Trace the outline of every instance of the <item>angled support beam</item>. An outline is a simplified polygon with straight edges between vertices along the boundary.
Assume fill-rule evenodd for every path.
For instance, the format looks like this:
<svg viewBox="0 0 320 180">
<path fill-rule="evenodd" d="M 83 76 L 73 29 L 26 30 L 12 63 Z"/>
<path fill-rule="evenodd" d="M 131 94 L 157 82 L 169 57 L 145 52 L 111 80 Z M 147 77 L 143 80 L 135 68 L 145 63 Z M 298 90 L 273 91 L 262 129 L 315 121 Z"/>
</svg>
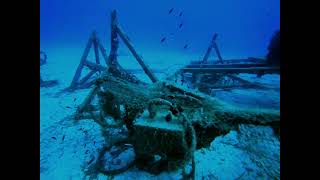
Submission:
<svg viewBox="0 0 320 180">
<path fill-rule="evenodd" d="M 217 45 L 216 40 L 218 35 L 216 32 L 213 36 L 212 40 L 211 41 L 204 57 L 202 61 L 202 63 L 205 63 L 203 64 L 207 63 L 209 56 L 212 50 L 212 48 L 214 48 L 218 57 L 219 60 L 221 64 L 223 64 L 223 60 L 221 54 Z"/>
<path fill-rule="evenodd" d="M 71 89 L 76 87 L 77 83 L 78 79 L 79 80 L 81 73 L 82 70 L 84 65 L 85 65 L 86 60 L 92 45 L 94 40 L 94 35 L 91 35 L 87 43 L 86 47 L 81 59 L 80 63 L 77 68 L 76 72 L 71 83 L 70 87 Z"/>
<path fill-rule="evenodd" d="M 97 43 L 103 58 L 104 58 L 106 65 L 108 65 L 108 56 L 105 49 L 102 44 L 101 44 L 99 40 L 97 40 Z"/>
<path fill-rule="evenodd" d="M 96 62 L 98 64 L 100 64 L 99 53 L 99 46 L 98 42 L 99 44 L 96 33 L 97 32 L 93 32 L 93 39 L 94 39 L 93 43 L 95 56 Z"/>
<path fill-rule="evenodd" d="M 214 48 L 218 57 L 219 60 L 222 65 L 223 63 L 223 61 L 220 51 L 216 42 L 214 42 Z"/>
<path fill-rule="evenodd" d="M 144 71 L 153 83 L 157 82 L 158 80 L 147 65 L 146 65 L 142 59 L 138 54 L 131 43 L 129 41 L 127 37 L 119 27 L 117 25 L 117 31 L 119 35 L 130 51 L 136 59 L 143 69 Z"/>
<path fill-rule="evenodd" d="M 207 61 L 211 52 L 212 48 L 215 46 L 215 42 L 218 35 L 216 32 L 213 36 L 213 37 L 209 45 L 204 57 L 202 61 L 202 63 L 207 63 Z"/>
<path fill-rule="evenodd" d="M 99 87 L 96 85 L 94 85 L 94 86 L 90 91 L 88 95 L 82 103 L 83 104 L 80 104 L 77 110 L 76 114 L 77 116 L 81 116 L 81 115 L 85 110 L 88 105 L 89 105 L 93 98 L 96 94 L 98 91 Z"/>
<path fill-rule="evenodd" d="M 80 80 L 79 84 L 81 85 L 85 83 L 86 81 L 90 79 L 90 77 L 94 75 L 97 71 L 93 70 L 91 70 L 87 75 Z"/>
</svg>

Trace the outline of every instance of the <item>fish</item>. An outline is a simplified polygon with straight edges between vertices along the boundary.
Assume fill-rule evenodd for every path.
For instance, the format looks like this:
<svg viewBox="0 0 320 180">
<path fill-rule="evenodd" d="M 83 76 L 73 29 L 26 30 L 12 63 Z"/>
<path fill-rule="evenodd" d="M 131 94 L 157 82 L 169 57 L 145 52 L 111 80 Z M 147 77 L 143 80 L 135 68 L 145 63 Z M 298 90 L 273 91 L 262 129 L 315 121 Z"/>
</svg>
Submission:
<svg viewBox="0 0 320 180">
<path fill-rule="evenodd" d="M 56 140 L 56 137 L 50 137 L 55 140 Z"/>
<path fill-rule="evenodd" d="M 183 13 L 184 12 L 180 12 L 179 17 L 181 17 Z"/>
<path fill-rule="evenodd" d="M 166 37 L 165 37 L 161 39 L 161 43 L 163 43 L 166 39 Z"/>
<path fill-rule="evenodd" d="M 66 106 L 66 108 L 72 108 L 70 106 Z"/>
<path fill-rule="evenodd" d="M 184 23 L 180 23 L 179 28 L 180 30 L 182 28 L 183 24 Z"/>
<path fill-rule="evenodd" d="M 171 8 L 168 13 L 169 14 L 171 14 L 173 12 L 174 8 Z"/>
<path fill-rule="evenodd" d="M 77 98 L 74 98 L 73 102 L 74 101 L 75 102 Z"/>
<path fill-rule="evenodd" d="M 187 44 L 182 48 L 187 49 L 188 48 L 188 44 Z"/>
<path fill-rule="evenodd" d="M 95 157 L 93 157 L 88 163 L 88 165 L 92 163 L 94 161 Z"/>
<path fill-rule="evenodd" d="M 88 154 L 89 150 L 86 150 L 85 154 Z"/>
<path fill-rule="evenodd" d="M 62 138 L 62 140 L 63 142 L 65 138 L 65 134 Z"/>
</svg>

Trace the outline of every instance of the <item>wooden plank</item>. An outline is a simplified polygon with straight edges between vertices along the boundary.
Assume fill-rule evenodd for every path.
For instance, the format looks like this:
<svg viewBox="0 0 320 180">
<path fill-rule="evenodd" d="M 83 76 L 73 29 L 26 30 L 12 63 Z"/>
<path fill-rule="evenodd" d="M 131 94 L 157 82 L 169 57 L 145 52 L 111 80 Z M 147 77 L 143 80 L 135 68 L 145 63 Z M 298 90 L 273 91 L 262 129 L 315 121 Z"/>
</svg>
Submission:
<svg viewBox="0 0 320 180">
<path fill-rule="evenodd" d="M 258 67 L 264 67 L 268 66 L 268 64 L 260 63 L 256 64 L 191 64 L 186 66 L 186 68 L 241 68 Z"/>
<path fill-rule="evenodd" d="M 151 80 L 154 83 L 158 81 L 157 79 L 151 71 L 149 67 L 146 65 L 142 59 L 138 54 L 131 43 L 129 41 L 127 37 L 119 27 L 117 25 L 117 31 L 119 35 L 130 51 L 136 59 L 143 69 L 144 71 Z"/>
<path fill-rule="evenodd" d="M 247 63 L 262 63 L 266 64 L 268 62 L 264 59 L 258 58 L 249 58 L 245 59 L 233 59 L 223 60 L 223 63 L 226 64 L 230 64 Z M 217 64 L 220 62 L 216 60 L 208 60 L 208 61 L 204 63 L 202 61 L 196 60 L 198 61 L 191 61 L 190 64 Z"/>
<path fill-rule="evenodd" d="M 182 70 L 183 72 L 200 73 L 253 73 L 255 74 L 260 72 L 269 73 L 280 73 L 280 68 L 278 67 L 257 67 L 253 68 L 183 68 Z"/>
<path fill-rule="evenodd" d="M 92 37 L 92 35 L 91 35 L 88 41 L 85 49 L 80 62 L 78 66 L 75 74 L 71 83 L 70 87 L 71 89 L 75 87 L 77 85 L 77 81 L 79 80 L 81 73 L 82 70 L 86 60 L 89 52 L 91 48 L 93 42 Z"/>
</svg>

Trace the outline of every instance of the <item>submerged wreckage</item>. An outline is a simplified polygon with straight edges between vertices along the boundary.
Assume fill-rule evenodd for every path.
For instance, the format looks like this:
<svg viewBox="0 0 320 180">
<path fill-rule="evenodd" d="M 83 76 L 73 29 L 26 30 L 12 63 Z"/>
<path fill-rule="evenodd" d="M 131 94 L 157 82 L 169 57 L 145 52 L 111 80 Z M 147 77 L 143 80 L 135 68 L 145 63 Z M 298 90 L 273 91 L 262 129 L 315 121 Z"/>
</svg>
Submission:
<svg viewBox="0 0 320 180">
<path fill-rule="evenodd" d="M 143 169 L 153 173 L 159 173 L 164 170 L 173 170 L 191 162 L 193 169 L 190 174 L 184 173 L 185 177 L 194 178 L 195 163 L 194 158 L 194 151 L 200 148 L 207 147 L 214 138 L 227 133 L 231 130 L 237 129 L 240 124 L 249 124 L 271 126 L 279 136 L 280 129 L 280 115 L 278 110 L 249 110 L 231 106 L 216 99 L 204 93 L 180 86 L 168 79 L 160 82 L 135 50 L 128 38 L 119 26 L 117 21 L 116 10 L 111 13 L 111 48 L 109 57 L 93 32 L 74 78 L 68 90 L 74 90 L 80 88 L 91 87 L 90 93 L 79 107 L 75 115 L 75 120 L 86 119 L 92 119 L 99 124 L 106 135 L 109 128 L 117 128 L 126 127 L 127 133 L 125 137 L 105 137 L 109 144 L 101 153 L 98 161 L 89 168 L 91 173 L 97 171 L 107 174 L 115 174 L 125 171 L 134 164 Z M 103 155 L 113 146 L 124 146 L 131 143 L 135 153 L 135 160 L 124 167 L 116 169 L 104 169 Z M 153 83 L 147 84 L 141 81 L 135 76 L 121 67 L 117 60 L 117 51 L 120 37 Z M 96 63 L 92 63 L 87 60 L 87 56 L 93 43 L 96 56 Z M 79 82 L 80 74 L 85 65 L 92 71 Z M 99 49 L 108 67 L 102 66 L 98 55 Z M 100 70 L 102 74 L 93 81 L 88 81 L 92 75 Z M 110 118 L 114 120 L 112 123 L 106 120 Z M 161 159 L 156 160 L 156 156 Z"/>
</svg>

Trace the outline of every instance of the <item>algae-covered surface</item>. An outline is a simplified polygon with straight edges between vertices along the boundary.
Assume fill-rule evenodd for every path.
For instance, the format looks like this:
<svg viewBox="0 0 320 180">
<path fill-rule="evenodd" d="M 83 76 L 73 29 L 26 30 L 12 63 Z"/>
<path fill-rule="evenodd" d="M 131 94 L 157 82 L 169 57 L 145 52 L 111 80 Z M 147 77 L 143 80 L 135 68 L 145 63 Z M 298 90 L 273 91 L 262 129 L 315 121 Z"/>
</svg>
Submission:
<svg viewBox="0 0 320 180">
<path fill-rule="evenodd" d="M 194 89 L 184 79 L 168 80 L 167 78 L 192 61 L 202 60 L 214 33 L 218 34 L 216 42 L 223 60 L 253 57 L 265 57 L 268 53 L 268 44 L 275 30 L 280 29 L 280 0 L 250 0 L 246 1 L 236 0 L 215 1 L 209 0 L 198 1 L 170 0 L 153 1 L 147 0 L 125 1 L 112 0 L 108 1 L 70 1 L 58 0 L 52 1 L 40 0 L 40 48 L 47 56 L 46 63 L 39 66 L 42 80 L 57 80 L 58 84 L 49 88 L 40 87 L 40 180 L 76 180 L 80 179 L 121 180 L 133 179 L 160 180 L 164 179 L 179 180 L 186 179 L 186 173 L 193 174 L 195 180 L 232 179 L 280 179 L 280 74 L 268 74 L 258 78 L 255 74 L 237 74 L 240 78 L 265 87 L 257 89 L 251 88 L 237 88 L 229 90 L 213 90 L 210 95 L 198 94 L 198 90 Z M 128 84 L 124 87 L 120 83 L 104 84 L 111 98 L 105 100 L 129 104 L 133 106 L 110 106 L 109 110 L 121 110 L 111 115 L 106 111 L 105 123 L 101 123 L 100 113 L 93 119 L 91 115 L 78 121 L 74 117 L 79 107 L 92 89 L 82 89 L 71 92 L 62 90 L 69 87 L 78 66 L 90 34 L 95 31 L 100 43 L 104 46 L 106 54 L 110 54 L 111 38 L 110 13 L 115 9 L 118 14 L 118 21 L 128 40 L 149 68 L 155 70 L 154 74 L 160 81 L 152 86 L 136 86 Z M 125 69 L 134 69 L 136 77 L 143 82 L 152 83 L 121 39 L 117 53 L 118 63 Z M 149 148 L 149 153 L 153 153 L 154 161 L 160 162 L 166 158 L 178 162 L 183 159 L 183 166 L 160 171 L 147 162 L 149 156 L 141 157 L 145 153 L 144 148 Z M 142 109 L 143 114 L 132 121 L 133 128 L 142 128 L 132 137 L 140 137 L 145 139 L 130 139 L 131 131 L 121 120 L 124 110 L 128 109 L 132 112 Z M 94 47 L 92 47 L 86 59 L 91 62 L 95 62 Z M 212 50 L 208 60 L 218 60 L 217 50 Z M 180 110 L 186 117 L 173 115 L 176 109 Z M 153 117 L 149 116 L 153 107 L 159 108 Z M 143 169 L 138 162 L 137 158 L 146 160 Z M 100 64 L 106 67 L 105 60 L 100 52 Z M 84 67 L 81 78 L 91 71 Z M 127 114 L 127 120 L 135 117 L 138 113 Z M 163 88 L 164 83 L 177 88 Z M 139 149 L 135 149 L 134 142 L 140 143 Z M 91 77 L 96 78 L 102 74 L 97 73 Z M 134 96 L 129 92 L 136 92 L 139 96 Z M 178 105 L 172 110 L 170 104 Z M 149 106 L 152 101 L 157 106 Z M 174 153 L 181 155 L 175 159 Z M 101 102 L 97 99 L 98 109 Z M 111 117 L 117 117 L 117 122 Z M 158 107 L 157 103 L 164 103 Z"/>
<path fill-rule="evenodd" d="M 41 179 L 80 179 L 87 178 L 86 170 L 90 165 L 95 163 L 101 150 L 109 143 L 105 140 L 103 132 L 100 126 L 92 120 L 82 120 L 76 123 L 69 117 L 75 113 L 77 107 L 84 99 L 91 89 L 79 90 L 71 93 L 55 94 L 63 88 L 67 86 L 69 82 L 63 79 L 71 79 L 73 73 L 67 69 L 51 70 L 48 66 L 60 66 L 59 63 L 68 64 L 61 59 L 57 58 L 54 62 L 50 62 L 42 68 L 44 78 L 54 78 L 61 82 L 58 86 L 50 88 L 41 88 L 40 91 L 40 116 L 41 122 L 40 133 L 40 145 L 41 149 L 40 160 Z M 265 126 L 243 126 L 237 131 L 231 131 L 225 135 L 215 138 L 208 147 L 196 150 L 195 153 L 196 169 L 195 174 L 196 179 L 234 179 L 238 178 L 247 179 L 273 179 L 279 178 L 280 158 L 280 143 L 278 138 L 274 133 L 271 127 Z M 248 107 L 255 109 L 261 109 L 262 105 L 256 105 L 255 100 L 263 98 L 267 105 L 262 107 L 278 110 L 279 104 L 279 96 L 265 96 L 265 93 L 274 93 L 275 89 L 265 90 L 262 94 L 256 93 L 251 93 L 252 90 L 241 89 L 247 96 L 239 96 L 238 90 L 222 92 L 215 97 L 235 106 L 243 108 Z M 112 176 L 115 179 L 182 179 L 182 168 L 175 171 L 165 171 L 157 175 L 151 174 L 145 171 L 139 170 L 135 165 L 123 173 Z M 122 159 L 113 161 L 122 164 L 132 161 L 132 153 L 127 152 L 125 155 L 118 157 Z M 273 80 L 277 77 L 274 75 L 260 78 L 259 80 L 268 82 L 276 87 L 279 82 Z M 158 113 L 163 123 L 153 122 L 157 126 L 171 128 L 164 118 L 165 114 Z M 123 134 L 123 130 L 115 128 L 109 130 L 108 135 L 116 137 Z M 106 175 L 102 173 L 97 173 L 96 179 L 109 179 Z M 241 106 L 241 97 L 247 106 Z M 148 113 L 144 113 L 147 122 L 148 120 Z M 227 96 L 221 96 L 223 92 Z M 63 77 L 58 75 L 64 73 Z"/>
</svg>

